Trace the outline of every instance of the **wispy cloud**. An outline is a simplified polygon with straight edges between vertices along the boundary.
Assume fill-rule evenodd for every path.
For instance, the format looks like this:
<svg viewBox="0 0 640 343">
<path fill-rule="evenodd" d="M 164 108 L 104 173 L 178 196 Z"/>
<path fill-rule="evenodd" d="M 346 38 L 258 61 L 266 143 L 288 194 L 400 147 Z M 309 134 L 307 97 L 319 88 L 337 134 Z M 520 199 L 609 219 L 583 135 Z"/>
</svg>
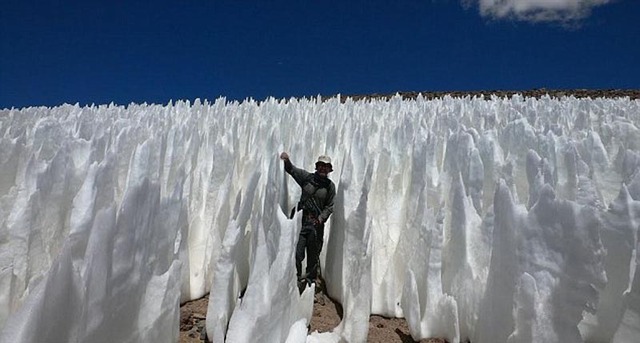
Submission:
<svg viewBox="0 0 640 343">
<path fill-rule="evenodd" d="M 461 0 L 465 6 L 473 6 L 478 5 L 481 15 L 486 17 L 490 17 L 496 19 L 514 19 L 535 22 L 562 22 L 566 23 L 579 21 L 589 16 L 593 8 L 602 5 L 613 2 L 615 0 Z"/>
</svg>

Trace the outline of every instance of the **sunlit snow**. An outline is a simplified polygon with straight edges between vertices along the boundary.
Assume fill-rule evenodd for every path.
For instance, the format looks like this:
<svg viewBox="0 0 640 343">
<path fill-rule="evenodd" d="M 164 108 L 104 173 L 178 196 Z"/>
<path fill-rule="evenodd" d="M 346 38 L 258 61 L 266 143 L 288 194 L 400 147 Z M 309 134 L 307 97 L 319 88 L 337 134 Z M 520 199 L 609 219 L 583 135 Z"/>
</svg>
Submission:
<svg viewBox="0 0 640 343">
<path fill-rule="evenodd" d="M 207 295 L 209 299 L 206 327 L 208 338 L 215 342 L 366 342 L 370 314 L 406 318 L 413 338 L 441 337 L 453 342 L 637 342 L 640 332 L 640 262 L 638 230 L 640 223 L 640 101 L 626 99 L 526 98 L 402 99 L 397 96 L 388 100 L 303 99 L 232 102 L 224 101 L 148 105 L 35 108 L 0 110 L 0 335 L 1 342 L 178 342 L 179 303 Z M 278 155 L 286 150 L 296 165 L 310 171 L 317 156 L 327 153 L 335 163 L 331 176 L 337 187 L 335 211 L 328 224 L 321 261 L 328 294 L 343 305 L 344 316 L 339 326 L 329 333 L 307 332 L 314 299 L 313 286 L 300 295 L 295 280 L 294 252 L 301 218 L 287 219 L 286 215 L 298 200 L 300 188 L 286 175 Z"/>
</svg>

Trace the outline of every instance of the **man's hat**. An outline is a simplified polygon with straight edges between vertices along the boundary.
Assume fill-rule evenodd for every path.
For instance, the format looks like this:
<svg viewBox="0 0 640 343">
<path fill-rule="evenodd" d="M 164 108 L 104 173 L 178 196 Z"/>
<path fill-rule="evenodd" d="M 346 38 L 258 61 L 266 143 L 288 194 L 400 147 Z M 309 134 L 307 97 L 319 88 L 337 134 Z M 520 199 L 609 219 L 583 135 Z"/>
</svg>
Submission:
<svg viewBox="0 0 640 343">
<path fill-rule="evenodd" d="M 330 157 L 325 155 L 321 155 L 320 157 L 319 155 L 317 162 L 323 162 L 321 163 L 331 164 L 331 159 Z"/>
<path fill-rule="evenodd" d="M 330 169 L 330 171 L 334 171 L 333 170 L 330 157 L 326 155 L 323 155 L 319 156 L 317 161 L 316 164 L 316 169 L 319 163 L 320 163 L 329 165 Z"/>
</svg>

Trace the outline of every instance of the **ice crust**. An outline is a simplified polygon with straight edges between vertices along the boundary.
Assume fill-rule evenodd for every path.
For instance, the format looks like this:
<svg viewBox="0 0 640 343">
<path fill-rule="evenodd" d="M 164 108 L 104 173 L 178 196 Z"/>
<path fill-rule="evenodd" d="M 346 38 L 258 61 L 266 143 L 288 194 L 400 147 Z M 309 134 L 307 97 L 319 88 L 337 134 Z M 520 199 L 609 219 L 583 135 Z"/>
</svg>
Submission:
<svg viewBox="0 0 640 343">
<path fill-rule="evenodd" d="M 525 98 L 401 99 L 398 95 L 388 100 L 302 99 L 229 102 L 224 99 L 154 105 L 63 106 L 0 110 L 0 342 L 177 342 L 180 302 L 209 296 L 206 331 L 212 342 L 366 342 L 370 314 L 407 318 L 412 338 L 442 337 L 452 342 L 636 342 L 640 334 L 640 265 L 638 230 L 640 223 L 640 101 L 627 99 Z M 335 162 L 331 177 L 337 186 L 335 211 L 326 229 L 321 264 L 328 294 L 344 305 L 342 323 L 330 333 L 306 332 L 312 312 L 314 286 L 298 294 L 294 263 L 295 246 L 300 227 L 299 213 L 292 221 L 286 216 L 299 198 L 299 187 L 285 174 L 278 154 L 287 150 L 297 166 L 311 170 L 316 157 L 327 153 Z"/>
</svg>

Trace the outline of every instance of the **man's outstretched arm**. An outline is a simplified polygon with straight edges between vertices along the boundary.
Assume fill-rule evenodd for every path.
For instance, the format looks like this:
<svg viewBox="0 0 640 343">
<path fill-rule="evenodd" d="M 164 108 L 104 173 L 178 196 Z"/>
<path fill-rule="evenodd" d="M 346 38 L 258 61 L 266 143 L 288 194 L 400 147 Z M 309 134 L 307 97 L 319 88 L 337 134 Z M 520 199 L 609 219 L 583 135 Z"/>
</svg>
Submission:
<svg viewBox="0 0 640 343">
<path fill-rule="evenodd" d="M 285 171 L 290 174 L 291 174 L 291 172 L 294 167 L 291 161 L 287 152 L 282 152 L 280 156 L 280 159 L 284 161 L 284 163 Z"/>
<path fill-rule="evenodd" d="M 284 164 L 285 171 L 292 176 L 297 183 L 302 186 L 305 180 L 309 177 L 310 173 L 302 169 L 295 167 L 290 160 L 288 153 L 282 152 L 279 159 L 283 160 Z"/>
</svg>

